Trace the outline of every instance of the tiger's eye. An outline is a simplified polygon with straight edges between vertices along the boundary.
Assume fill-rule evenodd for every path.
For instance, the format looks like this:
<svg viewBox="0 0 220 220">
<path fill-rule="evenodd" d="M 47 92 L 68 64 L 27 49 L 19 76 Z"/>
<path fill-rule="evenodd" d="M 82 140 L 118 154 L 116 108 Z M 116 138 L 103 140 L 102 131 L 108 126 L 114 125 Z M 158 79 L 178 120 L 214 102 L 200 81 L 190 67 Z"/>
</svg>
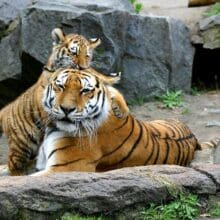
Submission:
<svg viewBox="0 0 220 220">
<path fill-rule="evenodd" d="M 81 93 L 87 93 L 91 91 L 90 89 L 86 88 L 85 88 L 81 90 Z"/>
</svg>

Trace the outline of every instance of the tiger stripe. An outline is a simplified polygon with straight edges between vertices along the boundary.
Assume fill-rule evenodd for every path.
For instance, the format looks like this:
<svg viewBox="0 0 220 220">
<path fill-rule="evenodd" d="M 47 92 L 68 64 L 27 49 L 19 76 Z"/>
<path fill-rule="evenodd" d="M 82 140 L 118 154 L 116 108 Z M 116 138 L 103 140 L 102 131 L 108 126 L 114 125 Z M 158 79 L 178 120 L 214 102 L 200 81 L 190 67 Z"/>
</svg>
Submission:
<svg viewBox="0 0 220 220">
<path fill-rule="evenodd" d="M 115 89 L 108 85 L 106 86 L 99 77 L 95 76 L 84 71 L 78 71 L 68 70 L 68 78 L 64 84 L 64 90 L 56 93 L 50 92 L 48 96 L 52 94 L 56 96 L 50 110 L 50 115 L 56 114 L 61 119 L 53 122 L 58 129 L 48 132 L 41 147 L 45 153 L 39 155 L 39 158 L 45 158 L 46 163 L 43 170 L 38 174 L 41 175 L 49 172 L 76 171 L 95 171 L 100 172 L 124 167 L 157 164 L 175 164 L 183 166 L 187 166 L 192 161 L 195 151 L 200 149 L 200 145 L 191 130 L 184 124 L 175 120 L 171 120 L 139 121 L 130 114 L 125 117 L 120 118 L 115 116 L 113 108 L 109 108 L 113 96 L 121 108 L 120 111 L 127 108 L 126 104 L 121 94 Z M 66 109 L 74 109 L 70 114 L 63 116 L 62 109 L 57 106 L 65 106 Z M 90 95 L 81 93 L 84 89 L 88 89 Z M 104 118 L 103 122 L 99 124 L 100 118 Z M 55 105 L 57 109 L 55 114 L 53 113 Z M 57 71 L 56 74 L 62 74 L 62 71 Z M 71 96 L 69 96 L 69 88 L 71 88 Z M 65 119 L 61 127 L 62 117 Z M 83 131 L 88 128 L 88 133 Z M 48 101 L 51 97 L 45 97 Z M 68 118 L 69 122 L 67 122 L 66 117 Z M 99 87 L 95 86 L 99 83 Z M 52 90 L 53 88 L 48 86 Z"/>
</svg>

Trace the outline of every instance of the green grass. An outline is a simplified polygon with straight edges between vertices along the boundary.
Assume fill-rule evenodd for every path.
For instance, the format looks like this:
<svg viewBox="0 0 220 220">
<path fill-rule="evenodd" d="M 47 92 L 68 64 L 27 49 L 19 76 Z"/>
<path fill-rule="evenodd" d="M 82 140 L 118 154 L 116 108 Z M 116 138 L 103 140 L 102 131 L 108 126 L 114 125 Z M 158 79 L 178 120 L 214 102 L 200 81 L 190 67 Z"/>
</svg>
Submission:
<svg viewBox="0 0 220 220">
<path fill-rule="evenodd" d="M 176 196 L 175 200 L 171 202 L 168 204 L 156 206 L 155 204 L 151 204 L 149 208 L 148 209 L 144 209 L 141 213 L 140 219 L 147 220 L 196 220 L 198 217 L 199 213 L 197 196 L 192 194 L 188 194 L 188 195 L 181 192 L 181 193 Z"/>
<path fill-rule="evenodd" d="M 78 215 L 68 214 L 66 214 L 62 216 L 61 219 L 62 220 L 103 220 L 103 218 L 101 217 L 85 217 Z"/>
<path fill-rule="evenodd" d="M 220 3 L 214 3 L 216 4 L 212 6 L 207 12 L 203 13 L 204 16 L 208 17 L 220 14 Z"/>
<path fill-rule="evenodd" d="M 173 109 L 175 107 L 179 107 L 183 105 L 183 99 L 182 101 L 183 95 L 181 90 L 177 91 L 170 91 L 166 90 L 168 91 L 164 94 L 165 95 L 159 96 L 156 98 L 163 103 L 165 108 Z"/>
<path fill-rule="evenodd" d="M 145 102 L 145 98 L 141 96 L 138 96 L 138 97 L 132 100 L 128 101 L 128 105 L 132 106 L 136 106 L 136 105 L 140 106 L 144 104 Z"/>
<path fill-rule="evenodd" d="M 215 217 L 220 217 L 220 202 L 218 197 L 217 201 L 215 198 L 215 200 L 211 199 L 209 202 L 208 212 L 208 216 Z"/>
<path fill-rule="evenodd" d="M 138 2 L 135 0 L 129 0 L 129 1 L 133 6 L 136 13 L 139 14 L 140 12 L 143 8 L 143 4 Z"/>
<path fill-rule="evenodd" d="M 209 212 L 210 216 L 215 217 L 220 217 L 220 207 L 214 207 L 212 208 L 211 208 Z"/>
</svg>

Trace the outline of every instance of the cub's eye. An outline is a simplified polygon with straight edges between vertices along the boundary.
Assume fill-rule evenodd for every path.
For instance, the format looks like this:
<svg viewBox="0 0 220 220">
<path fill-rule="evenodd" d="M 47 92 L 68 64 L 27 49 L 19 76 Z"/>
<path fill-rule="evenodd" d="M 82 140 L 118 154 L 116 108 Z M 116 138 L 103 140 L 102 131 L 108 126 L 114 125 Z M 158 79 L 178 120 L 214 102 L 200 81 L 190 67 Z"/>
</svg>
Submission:
<svg viewBox="0 0 220 220">
<path fill-rule="evenodd" d="M 90 92 L 91 90 L 87 88 L 85 88 L 80 91 L 80 92 L 85 94 L 86 93 Z"/>
</svg>

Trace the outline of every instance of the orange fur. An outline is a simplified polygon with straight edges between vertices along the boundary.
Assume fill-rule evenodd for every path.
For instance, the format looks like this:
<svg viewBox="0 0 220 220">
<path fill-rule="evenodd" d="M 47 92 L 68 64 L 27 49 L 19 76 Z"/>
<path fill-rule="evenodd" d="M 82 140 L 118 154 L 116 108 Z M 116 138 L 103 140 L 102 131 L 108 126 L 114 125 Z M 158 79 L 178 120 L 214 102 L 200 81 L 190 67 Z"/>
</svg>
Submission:
<svg viewBox="0 0 220 220">
<path fill-rule="evenodd" d="M 72 34 L 65 36 L 63 32 L 59 29 L 54 29 L 52 32 L 52 38 L 58 42 L 54 43 L 52 52 L 45 67 L 45 71 L 41 75 L 37 83 L 36 83 L 13 102 L 3 108 L 0 112 L 0 130 L 3 131 L 8 139 L 9 148 L 8 163 L 8 174 L 15 175 L 21 175 L 26 173 L 30 169 L 30 165 L 35 158 L 44 133 L 45 127 L 49 122 L 47 114 L 42 107 L 42 94 L 43 88 L 48 82 L 47 80 L 55 69 L 59 67 L 59 60 L 56 60 L 56 57 L 63 58 L 65 59 L 69 54 L 71 62 L 65 62 L 60 66 L 75 66 L 79 68 L 87 68 L 87 70 L 107 81 L 114 84 L 120 80 L 120 75 L 114 76 L 106 76 L 97 72 L 93 69 L 89 68 L 92 57 L 92 50 L 100 44 L 100 40 L 98 39 L 94 41 L 90 40 L 86 40 L 82 35 Z M 74 42 L 79 42 L 78 48 L 79 50 L 76 55 L 70 54 L 69 47 Z M 124 115 L 126 114 L 127 108 Z"/>
<path fill-rule="evenodd" d="M 0 111 L 0 122 L 2 131 L 4 132 L 8 140 L 9 148 L 8 163 L 9 171 L 11 175 L 19 175 L 26 172 L 28 168 L 28 164 L 35 158 L 40 144 L 42 140 L 45 128 L 45 126 L 49 123 L 49 119 L 47 114 L 44 110 L 42 105 L 42 101 L 43 89 L 47 82 L 45 75 L 48 73 L 45 71 L 37 82 L 29 89 L 16 99 L 16 100 L 5 107 Z"/>
<path fill-rule="evenodd" d="M 55 138 L 49 146 L 43 144 L 43 151 L 47 151 L 46 159 L 48 163 L 46 169 L 34 175 L 41 175 L 53 172 L 76 171 L 103 171 L 130 166 L 146 165 L 151 164 L 176 164 L 186 166 L 193 159 L 194 151 L 200 147 L 199 143 L 188 127 L 179 121 L 166 121 L 160 120 L 148 122 L 139 121 L 129 114 L 122 118 L 116 117 L 114 111 L 110 108 L 106 119 L 93 133 L 87 134 L 81 127 L 81 133 L 71 138 L 71 133 L 62 133 L 62 137 Z M 80 92 L 84 89 L 83 84 L 79 81 L 89 74 L 82 71 L 58 70 L 55 75 L 52 85 L 56 84 L 55 80 L 61 73 L 69 74 L 63 89 L 56 89 L 56 102 L 52 108 L 65 107 L 65 109 L 77 109 L 78 115 L 85 107 L 88 101 L 93 97 L 98 95 L 100 91 L 104 94 L 107 102 L 111 105 L 111 100 L 113 96 L 124 110 L 127 106 L 122 95 L 115 89 L 96 77 L 97 83 L 99 87 L 94 87 L 94 89 L 84 94 Z M 59 126 L 46 137 L 45 141 L 49 140 L 50 136 L 60 132 Z"/>
</svg>

